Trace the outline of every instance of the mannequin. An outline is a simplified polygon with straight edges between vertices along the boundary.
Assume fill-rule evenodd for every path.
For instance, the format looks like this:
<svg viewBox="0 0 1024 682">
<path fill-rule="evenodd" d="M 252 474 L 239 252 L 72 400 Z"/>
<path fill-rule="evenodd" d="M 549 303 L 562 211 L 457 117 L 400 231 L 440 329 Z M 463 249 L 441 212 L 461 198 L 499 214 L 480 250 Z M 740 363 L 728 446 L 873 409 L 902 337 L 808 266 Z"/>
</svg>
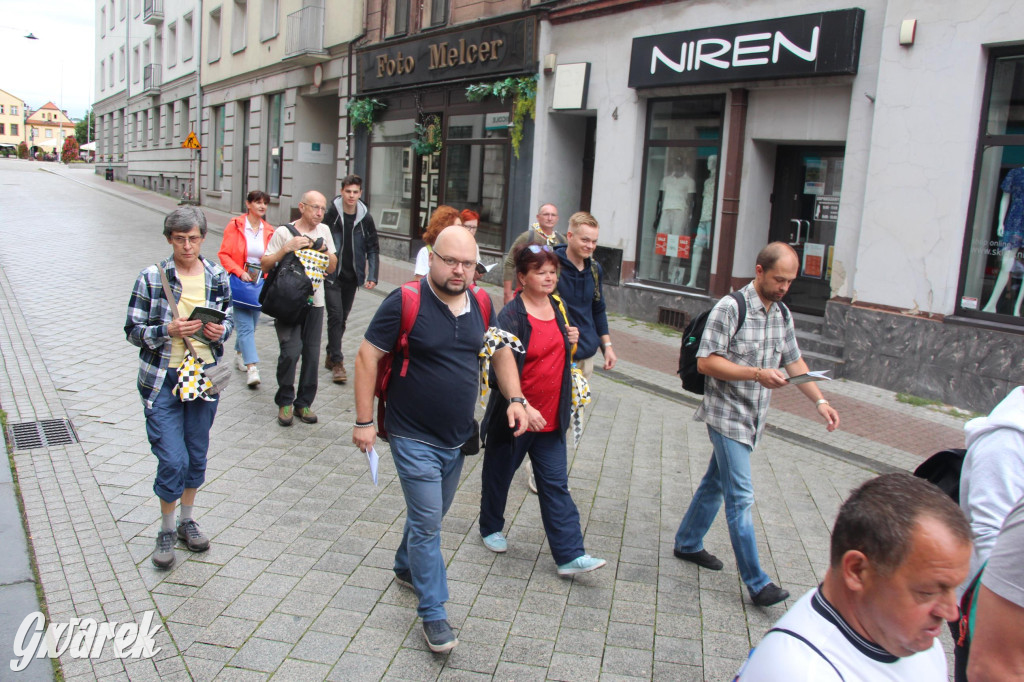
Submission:
<svg viewBox="0 0 1024 682">
<path fill-rule="evenodd" d="M 1009 282 L 1012 269 L 1016 262 L 1018 249 L 1024 246 L 1024 168 L 1013 168 L 1009 172 L 1001 185 L 1003 195 L 1000 204 L 997 233 L 1002 250 L 1000 270 L 998 274 L 989 301 L 981 311 L 994 314 L 998 302 Z M 1013 310 L 1013 315 L 1020 316 L 1022 300 L 1024 296 L 1024 283 L 1022 283 Z"/>
<path fill-rule="evenodd" d="M 690 287 L 696 287 L 698 276 L 705 251 L 709 245 L 710 239 L 710 230 L 713 217 L 717 163 L 717 155 L 710 155 L 707 159 L 708 176 L 704 182 L 700 217 L 697 227 L 695 238 L 691 246 L 691 265 L 688 280 L 685 286 Z"/>
<path fill-rule="evenodd" d="M 686 165 L 682 155 L 672 157 L 671 172 L 662 178 L 655 220 L 656 228 L 664 218 L 662 231 L 674 235 L 682 235 L 687 228 L 690 219 L 696 187 L 695 181 L 686 171 Z M 676 284 L 682 284 L 684 268 L 675 258 L 669 270 L 669 282 Z"/>
</svg>

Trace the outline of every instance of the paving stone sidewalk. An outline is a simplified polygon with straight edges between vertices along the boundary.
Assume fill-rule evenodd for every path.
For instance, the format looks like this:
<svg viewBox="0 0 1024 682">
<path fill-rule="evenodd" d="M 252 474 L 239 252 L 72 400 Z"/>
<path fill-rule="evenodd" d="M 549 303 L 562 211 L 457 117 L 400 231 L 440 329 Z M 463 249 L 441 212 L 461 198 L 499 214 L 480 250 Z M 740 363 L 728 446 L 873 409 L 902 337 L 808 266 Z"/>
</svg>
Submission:
<svg viewBox="0 0 1024 682">
<path fill-rule="evenodd" d="M 596 376 L 582 442 L 571 458 L 570 484 L 580 511 L 588 552 L 609 559 L 608 568 L 570 580 L 558 579 L 544 539 L 537 501 L 518 476 L 507 503 L 509 553 L 496 556 L 482 546 L 476 524 L 480 489 L 479 457 L 467 459 L 458 493 L 443 526 L 442 546 L 449 568 L 449 614 L 462 643 L 449 657 L 427 652 L 417 620 L 413 595 L 393 582 L 390 565 L 404 524 L 404 500 L 385 445 L 377 488 L 369 479 L 365 457 L 351 445 L 352 385 L 335 386 L 321 366 L 316 425 L 277 426 L 273 401 L 276 339 L 269 319 L 256 330 L 264 385 L 248 391 L 240 373 L 223 397 L 213 430 L 206 483 L 197 497 L 197 518 L 214 541 L 209 552 L 193 555 L 180 548 L 174 569 L 160 572 L 149 563 L 160 512 L 151 488 L 156 462 L 150 452 L 135 382 L 137 352 L 124 339 L 122 327 L 130 288 L 139 269 L 170 252 L 159 227 L 173 200 L 73 170 L 46 173 L 0 163 L 3 250 L 0 254 L 0 405 L 13 423 L 68 417 L 81 441 L 72 445 L 15 451 L 14 460 L 51 623 L 81 617 L 135 622 L 154 609 L 165 624 L 157 638 L 162 651 L 151 660 L 60 658 L 67 679 L 487 679 L 728 679 L 783 609 L 751 606 L 731 558 L 727 530 L 720 516 L 706 542 L 727 560 L 723 572 L 707 572 L 672 557 L 673 534 L 710 453 L 706 432 L 674 376 L 652 365 L 665 352 L 673 362 L 679 341 L 625 319 L 614 321 L 616 346 L 636 346 L 614 372 Z M 882 468 L 911 466 L 925 453 L 856 434 L 826 434 L 809 409 L 776 409 L 772 413 L 776 431 L 760 444 L 753 463 L 757 499 L 755 522 L 764 567 L 797 597 L 823 578 L 831 521 L 847 491 Z M 963 422 L 897 403 L 871 388 L 836 381 L 831 393 L 849 420 L 865 405 L 882 411 L 885 420 L 951 435 Z M 359 291 L 344 348 L 351 359 L 382 294 Z M 214 229 L 202 252 L 214 258 L 226 215 L 207 211 Z M 40 244 L 54 244 L 75 258 L 42 261 Z M 410 266 L 388 260 L 392 287 Z M 44 206 L 39 196 L 60 196 Z"/>
</svg>

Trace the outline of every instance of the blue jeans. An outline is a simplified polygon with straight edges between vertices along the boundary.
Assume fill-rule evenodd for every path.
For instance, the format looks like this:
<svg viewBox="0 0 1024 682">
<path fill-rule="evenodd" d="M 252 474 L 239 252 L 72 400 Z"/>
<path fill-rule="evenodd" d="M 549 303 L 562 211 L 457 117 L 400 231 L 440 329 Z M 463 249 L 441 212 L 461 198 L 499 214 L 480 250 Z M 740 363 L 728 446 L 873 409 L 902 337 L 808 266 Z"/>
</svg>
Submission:
<svg viewBox="0 0 1024 682">
<path fill-rule="evenodd" d="M 554 561 L 558 565 L 567 563 L 585 554 L 578 510 L 568 489 L 566 443 L 564 431 L 541 432 L 527 432 L 510 443 L 489 438 L 483 461 L 480 522 L 480 532 L 484 537 L 504 529 L 504 514 L 511 480 L 528 452 L 533 464 L 542 521 Z"/>
<path fill-rule="evenodd" d="M 411 573 L 413 587 L 419 599 L 418 614 L 424 621 L 447 619 L 444 604 L 449 598 L 445 563 L 441 550 L 441 529 L 442 519 L 452 503 L 463 465 L 463 456 L 458 448 L 446 449 L 391 435 L 389 440 L 393 457 L 407 506 L 406 519 L 402 541 L 395 555 L 394 569 L 397 574 L 407 570 Z"/>
<path fill-rule="evenodd" d="M 184 402 L 171 393 L 178 379 L 177 369 L 169 369 L 164 382 L 151 408 L 145 408 L 146 428 L 152 451 L 158 459 L 157 473 L 153 488 L 156 495 L 165 502 L 173 502 L 179 499 L 186 488 L 198 488 L 205 480 L 209 435 L 219 403 L 219 396 L 210 402 L 200 399 Z"/>
<path fill-rule="evenodd" d="M 245 364 L 255 364 L 259 362 L 255 339 L 255 330 L 260 317 L 260 310 L 239 306 L 232 306 L 232 318 L 235 323 L 236 338 L 234 347 L 236 351 L 241 353 Z"/>
<path fill-rule="evenodd" d="M 750 462 L 751 447 L 722 435 L 709 426 L 708 430 L 713 448 L 713 454 L 707 470 L 696 491 L 675 537 L 675 548 L 682 552 L 693 553 L 703 549 L 703 539 L 713 522 L 724 497 L 728 530 L 741 577 L 752 596 L 756 594 L 770 582 L 770 578 L 761 570 L 753 525 L 751 510 L 754 501 Z"/>
</svg>

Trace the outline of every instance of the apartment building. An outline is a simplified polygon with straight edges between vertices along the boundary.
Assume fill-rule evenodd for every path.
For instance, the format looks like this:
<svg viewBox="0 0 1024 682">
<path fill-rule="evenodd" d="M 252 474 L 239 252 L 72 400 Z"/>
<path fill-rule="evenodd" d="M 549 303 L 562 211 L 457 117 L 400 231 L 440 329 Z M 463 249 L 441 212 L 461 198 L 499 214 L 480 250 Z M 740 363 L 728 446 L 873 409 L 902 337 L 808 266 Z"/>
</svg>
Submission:
<svg viewBox="0 0 1024 682">
<path fill-rule="evenodd" d="M 16 148 L 20 142 L 25 141 L 25 105 L 22 99 L 0 89 L 0 149 L 9 149 Z"/>
<path fill-rule="evenodd" d="M 52 102 L 47 102 L 44 106 L 28 114 L 24 122 L 24 138 L 28 144 L 30 153 L 60 153 L 63 148 L 64 140 L 75 135 L 75 123 L 60 109 Z"/>
</svg>

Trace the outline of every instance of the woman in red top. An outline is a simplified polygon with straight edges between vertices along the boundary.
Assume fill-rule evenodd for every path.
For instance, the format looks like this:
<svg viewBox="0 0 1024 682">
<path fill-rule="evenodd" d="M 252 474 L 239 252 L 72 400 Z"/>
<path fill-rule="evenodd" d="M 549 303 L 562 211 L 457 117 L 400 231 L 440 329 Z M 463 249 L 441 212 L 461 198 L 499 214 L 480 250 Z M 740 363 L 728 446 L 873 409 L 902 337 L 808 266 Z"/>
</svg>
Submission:
<svg viewBox="0 0 1024 682">
<path fill-rule="evenodd" d="M 504 416 L 509 402 L 499 391 L 492 392 L 481 429 L 485 445 L 482 478 L 480 529 L 485 546 L 498 553 L 507 551 L 507 542 L 503 534 L 505 509 L 510 482 L 527 453 L 534 468 L 543 525 L 559 575 L 568 576 L 601 568 L 606 562 L 585 553 L 578 511 L 569 491 L 567 473 L 566 430 L 570 424 L 571 390 L 571 351 L 578 338 L 578 330 L 568 325 L 554 294 L 557 286 L 559 261 L 550 246 L 533 244 L 520 249 L 515 255 L 516 275 L 521 291 L 498 315 L 497 325 L 520 339 L 526 351 L 516 357 L 530 422 L 528 432 L 515 439 Z M 513 395 L 512 400 L 525 400 Z"/>
<path fill-rule="evenodd" d="M 236 324 L 235 351 L 238 370 L 247 372 L 247 383 L 250 388 L 255 388 L 261 383 L 257 365 L 259 361 L 255 341 L 255 329 L 260 316 L 260 308 L 241 303 L 241 297 L 236 295 L 236 278 L 244 283 L 250 283 L 261 277 L 259 263 L 274 232 L 274 228 L 264 220 L 270 197 L 264 192 L 256 190 L 249 192 L 246 199 L 247 213 L 233 218 L 226 227 L 218 255 L 221 264 L 232 277 L 232 316 Z M 247 268 L 252 263 L 256 268 Z"/>
</svg>

